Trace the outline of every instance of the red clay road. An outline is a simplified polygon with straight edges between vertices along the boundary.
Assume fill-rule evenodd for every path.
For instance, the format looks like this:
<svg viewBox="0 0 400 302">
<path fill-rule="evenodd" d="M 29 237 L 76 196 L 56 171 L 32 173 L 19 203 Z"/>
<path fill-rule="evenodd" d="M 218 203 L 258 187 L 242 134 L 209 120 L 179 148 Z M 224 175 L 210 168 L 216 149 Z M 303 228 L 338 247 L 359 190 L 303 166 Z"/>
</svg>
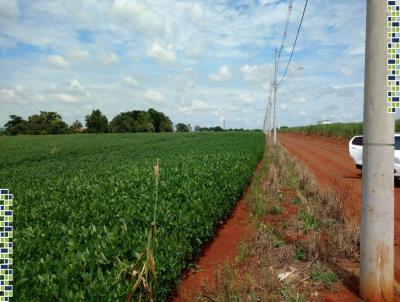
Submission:
<svg viewBox="0 0 400 302">
<path fill-rule="evenodd" d="M 297 159 L 308 167 L 322 187 L 332 187 L 343 194 L 345 206 L 353 220 L 357 223 L 360 219 L 361 199 L 361 178 L 360 171 L 355 168 L 355 165 L 348 152 L 348 144 L 347 140 L 333 138 L 310 136 L 299 134 L 279 133 L 278 140 L 290 154 L 295 156 Z M 400 229 L 400 188 L 398 185 L 395 189 L 395 276 L 397 281 L 400 281 L 400 249 L 399 245 Z"/>
<path fill-rule="evenodd" d="M 189 301 L 200 293 L 202 285 L 206 283 L 211 288 L 213 288 L 215 280 L 215 273 L 218 267 L 228 261 L 233 261 L 238 253 L 239 245 L 242 239 L 249 235 L 250 231 L 248 227 L 247 220 L 249 213 L 242 198 L 237 204 L 231 216 L 219 229 L 216 236 L 209 245 L 203 251 L 198 262 L 198 264 L 200 271 L 194 274 L 187 272 L 182 283 L 178 289 L 177 296 L 172 299 L 173 302 L 182 302 Z"/>
</svg>

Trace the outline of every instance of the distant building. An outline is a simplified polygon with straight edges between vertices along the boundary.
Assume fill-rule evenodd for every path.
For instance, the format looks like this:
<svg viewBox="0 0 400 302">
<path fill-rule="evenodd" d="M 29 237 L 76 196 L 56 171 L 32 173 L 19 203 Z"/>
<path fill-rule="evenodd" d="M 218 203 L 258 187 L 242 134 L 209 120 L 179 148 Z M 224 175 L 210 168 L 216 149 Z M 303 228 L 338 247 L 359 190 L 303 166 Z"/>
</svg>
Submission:
<svg viewBox="0 0 400 302">
<path fill-rule="evenodd" d="M 320 120 L 322 121 L 318 121 L 317 124 L 320 125 L 325 125 L 332 124 L 332 121 L 328 120 Z"/>
</svg>

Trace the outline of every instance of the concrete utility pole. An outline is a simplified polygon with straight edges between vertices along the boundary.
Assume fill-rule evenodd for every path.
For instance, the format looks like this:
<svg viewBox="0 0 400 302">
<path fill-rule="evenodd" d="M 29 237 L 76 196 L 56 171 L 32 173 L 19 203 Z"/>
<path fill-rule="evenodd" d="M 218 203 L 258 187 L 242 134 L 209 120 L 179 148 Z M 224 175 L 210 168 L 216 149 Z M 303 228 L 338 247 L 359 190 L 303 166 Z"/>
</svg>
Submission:
<svg viewBox="0 0 400 302">
<path fill-rule="evenodd" d="M 268 131 L 268 103 L 267 103 L 264 116 L 263 121 L 263 128 L 262 128 L 265 135 L 267 135 Z"/>
<path fill-rule="evenodd" d="M 272 88 L 273 90 L 272 82 L 270 82 L 269 96 L 268 103 L 268 134 L 270 138 L 271 136 L 271 132 L 272 124 L 271 126 L 272 112 Z"/>
<path fill-rule="evenodd" d="M 361 224 L 360 295 L 363 300 L 369 302 L 394 302 L 393 284 L 394 278 L 394 177 L 393 173 L 394 165 L 394 114 L 387 113 L 387 31 L 386 17 L 387 11 L 387 1 L 377 0 L 367 0 L 367 7 L 365 69 L 364 110 L 363 166 L 362 175 L 362 211 Z"/>
<path fill-rule="evenodd" d="M 273 116 L 274 122 L 274 135 L 273 140 L 274 144 L 276 144 L 277 128 L 276 109 L 277 89 L 277 73 L 278 69 L 277 58 L 277 50 L 275 50 L 275 69 L 274 73 L 273 90 L 273 95 L 274 113 L 273 111 L 274 118 Z"/>
<path fill-rule="evenodd" d="M 272 88 L 272 84 L 270 81 L 269 94 L 268 101 L 267 101 L 265 114 L 264 119 L 264 123 L 263 127 L 264 133 L 270 137 L 271 135 L 271 112 L 272 108 L 271 104 Z"/>
</svg>

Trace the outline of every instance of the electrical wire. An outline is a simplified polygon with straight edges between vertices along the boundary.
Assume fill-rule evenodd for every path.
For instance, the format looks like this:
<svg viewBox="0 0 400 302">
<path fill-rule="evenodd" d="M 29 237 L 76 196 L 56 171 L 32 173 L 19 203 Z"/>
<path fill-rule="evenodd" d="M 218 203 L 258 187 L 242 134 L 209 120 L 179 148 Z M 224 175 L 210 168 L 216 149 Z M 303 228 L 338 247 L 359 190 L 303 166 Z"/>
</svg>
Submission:
<svg viewBox="0 0 400 302">
<path fill-rule="evenodd" d="M 306 0 L 302 15 L 301 19 L 296 36 L 291 53 L 282 78 L 278 85 L 281 84 L 284 79 L 286 75 L 291 62 L 294 51 L 298 38 L 301 28 L 305 14 L 307 8 L 308 0 Z"/>
<path fill-rule="evenodd" d="M 281 56 L 282 51 L 284 46 L 287 35 L 290 18 L 293 5 L 294 0 L 289 0 L 288 10 L 285 25 L 282 40 L 281 44 L 278 51 L 277 63 L 279 67 L 279 60 Z"/>
</svg>

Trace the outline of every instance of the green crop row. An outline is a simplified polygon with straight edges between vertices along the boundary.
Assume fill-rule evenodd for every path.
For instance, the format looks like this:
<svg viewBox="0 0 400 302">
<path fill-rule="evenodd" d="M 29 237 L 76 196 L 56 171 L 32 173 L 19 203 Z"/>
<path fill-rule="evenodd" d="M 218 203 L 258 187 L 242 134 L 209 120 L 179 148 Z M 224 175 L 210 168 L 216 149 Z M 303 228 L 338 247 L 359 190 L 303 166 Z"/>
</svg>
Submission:
<svg viewBox="0 0 400 302">
<path fill-rule="evenodd" d="M 186 267 L 199 253 L 204 242 L 212 237 L 219 222 L 228 216 L 236 201 L 250 180 L 255 167 L 262 156 L 264 148 L 263 133 L 152 134 L 105 134 L 97 135 L 0 137 L 0 186 L 7 188 L 15 195 L 14 216 L 14 296 L 16 301 L 124 301 L 130 288 L 127 270 L 136 260 L 136 253 L 141 252 L 146 244 L 146 232 L 152 220 L 155 189 L 153 173 L 153 164 L 158 158 L 160 167 L 159 201 L 157 208 L 157 239 L 154 250 L 158 282 L 157 301 L 165 301 Z"/>
<path fill-rule="evenodd" d="M 314 125 L 295 127 L 286 128 L 278 130 L 281 132 L 295 132 L 321 136 L 330 136 L 348 139 L 356 135 L 363 135 L 363 127 L 362 123 L 333 123 L 335 124 L 319 125 Z M 395 131 L 400 133 L 400 120 L 396 120 L 395 125 Z"/>
</svg>

